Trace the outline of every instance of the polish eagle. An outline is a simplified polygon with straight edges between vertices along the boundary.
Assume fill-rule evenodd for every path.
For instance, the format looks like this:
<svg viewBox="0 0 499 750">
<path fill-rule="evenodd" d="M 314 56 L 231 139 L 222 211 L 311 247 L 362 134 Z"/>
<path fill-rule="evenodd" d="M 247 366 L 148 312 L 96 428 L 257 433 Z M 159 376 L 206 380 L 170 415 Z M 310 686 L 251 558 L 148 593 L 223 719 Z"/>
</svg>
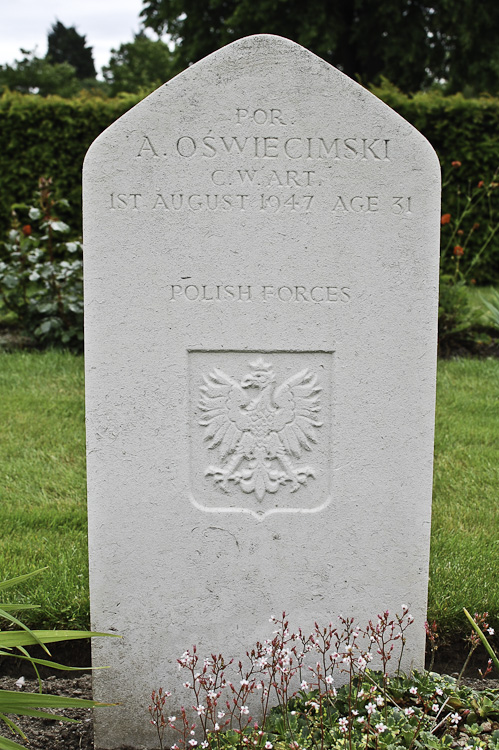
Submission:
<svg viewBox="0 0 499 750">
<path fill-rule="evenodd" d="M 309 465 L 295 466 L 292 459 L 300 459 L 303 451 L 310 451 L 313 444 L 317 442 L 316 431 L 323 423 L 317 420 L 320 407 L 318 378 L 307 367 L 288 378 L 280 385 L 276 385 L 276 377 L 271 365 L 261 357 L 250 363 L 251 370 L 239 381 L 217 368 L 203 376 L 199 408 L 202 413 L 200 425 L 205 428 L 204 439 L 212 450 L 218 449 L 220 464 L 207 466 L 204 476 L 211 476 L 218 487 L 227 493 L 231 482 L 237 485 L 246 493 L 254 492 L 260 503 L 267 493 L 276 493 L 280 486 L 287 485 L 292 493 L 307 483 L 308 477 L 315 477 L 315 470 Z"/>
</svg>

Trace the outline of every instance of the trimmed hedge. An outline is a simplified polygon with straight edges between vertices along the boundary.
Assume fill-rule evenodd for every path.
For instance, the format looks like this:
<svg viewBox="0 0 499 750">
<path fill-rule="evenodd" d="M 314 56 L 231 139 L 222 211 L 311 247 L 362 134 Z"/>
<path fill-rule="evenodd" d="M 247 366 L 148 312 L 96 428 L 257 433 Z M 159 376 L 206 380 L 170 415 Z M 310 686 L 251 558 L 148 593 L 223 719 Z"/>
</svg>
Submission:
<svg viewBox="0 0 499 750">
<path fill-rule="evenodd" d="M 44 97 L 7 92 L 0 97 L 0 231 L 2 235 L 10 223 L 9 215 L 11 203 L 31 201 L 41 176 L 52 177 L 57 196 L 67 198 L 73 211 L 67 218 L 73 228 L 81 228 L 81 173 L 84 156 L 89 146 L 99 134 L 140 100 L 139 95 L 126 95 L 111 100 L 88 96 L 66 99 L 55 96 Z"/>
<path fill-rule="evenodd" d="M 113 100 L 84 96 L 73 99 L 29 95 L 7 92 L 0 97 L 0 231 L 2 235 L 9 223 L 9 210 L 12 203 L 31 199 L 40 176 L 52 176 L 58 196 L 69 199 L 73 213 L 68 219 L 74 227 L 81 227 L 81 167 L 86 150 L 98 134 L 141 99 L 139 95 L 123 95 Z M 461 95 L 445 97 L 439 92 L 419 93 L 413 96 L 404 95 L 386 82 L 383 87 L 372 90 L 423 133 L 434 146 L 440 158 L 444 176 L 453 170 L 451 163 L 458 160 L 462 165 L 443 190 L 442 211 L 455 214 L 458 182 L 461 186 L 461 202 L 469 186 L 475 187 L 481 179 L 490 184 L 499 165 L 499 98 L 466 99 Z M 499 282 L 499 233 L 472 271 L 479 284 Z M 477 234 L 477 242 L 485 235 L 486 227 L 491 221 L 486 201 L 482 201 L 470 218 L 471 223 L 481 223 L 483 234 Z M 467 258 L 462 258 L 461 267 L 466 270 Z M 499 189 L 497 201 L 499 207 Z"/>
</svg>

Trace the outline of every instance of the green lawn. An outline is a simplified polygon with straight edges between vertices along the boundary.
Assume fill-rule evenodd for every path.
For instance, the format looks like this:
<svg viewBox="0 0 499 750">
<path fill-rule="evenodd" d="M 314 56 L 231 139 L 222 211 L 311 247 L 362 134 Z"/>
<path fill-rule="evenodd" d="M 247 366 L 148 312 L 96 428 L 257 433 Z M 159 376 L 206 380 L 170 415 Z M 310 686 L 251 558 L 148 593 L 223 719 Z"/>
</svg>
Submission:
<svg viewBox="0 0 499 750">
<path fill-rule="evenodd" d="M 86 534 L 83 382 L 83 359 L 68 353 L 54 352 L 37 353 L 17 352 L 0 355 L 0 412 L 1 438 L 0 463 L 0 576 L 6 578 L 47 565 L 50 570 L 25 586 L 26 595 L 42 608 L 29 616 L 31 626 L 88 627 L 87 539 Z M 499 514 L 498 510 L 499 360 L 439 361 L 437 405 L 431 571 L 429 593 L 429 618 L 437 620 L 442 634 L 467 630 L 461 608 L 490 612 L 492 624 L 499 626 Z"/>
</svg>

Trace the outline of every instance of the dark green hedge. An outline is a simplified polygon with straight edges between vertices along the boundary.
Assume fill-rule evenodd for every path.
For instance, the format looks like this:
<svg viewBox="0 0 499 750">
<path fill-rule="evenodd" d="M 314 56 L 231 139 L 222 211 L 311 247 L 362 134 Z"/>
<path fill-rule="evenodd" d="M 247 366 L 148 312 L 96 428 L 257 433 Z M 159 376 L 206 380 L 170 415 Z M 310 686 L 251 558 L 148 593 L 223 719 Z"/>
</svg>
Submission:
<svg viewBox="0 0 499 750">
<path fill-rule="evenodd" d="M 33 195 L 39 176 L 52 176 L 58 195 L 70 201 L 74 211 L 68 218 L 76 228 L 80 226 L 81 168 L 86 150 L 95 137 L 139 100 L 138 95 L 127 95 L 112 99 L 85 97 L 70 99 L 6 93 L 0 99 L 0 229 L 2 234 L 9 222 L 9 207 L 13 202 L 27 200 Z M 457 214 L 457 199 L 463 201 L 468 187 L 475 188 L 481 179 L 488 185 L 499 165 L 499 98 L 466 99 L 460 95 L 445 97 L 438 92 L 420 93 L 410 97 L 386 84 L 373 91 L 416 127 L 430 140 L 440 157 L 444 178 L 451 176 L 443 191 L 442 213 Z M 486 236 L 487 226 L 491 224 L 490 209 L 495 212 L 495 204 L 499 205 L 499 188 L 490 201 L 483 200 L 469 219 L 470 225 L 480 223 L 460 267 L 465 268 L 474 251 Z M 499 234 L 489 246 L 480 263 L 473 268 L 473 274 L 479 283 L 499 282 Z M 454 160 L 462 163 L 459 168 L 450 166 Z M 494 217 L 499 220 L 499 209 Z M 469 227 L 465 222 L 465 235 Z"/>
<path fill-rule="evenodd" d="M 0 97 L 0 230 L 2 235 L 9 224 L 10 207 L 12 203 L 30 200 L 36 190 L 39 176 L 52 177 L 58 198 L 64 197 L 69 200 L 72 210 L 67 218 L 75 228 L 81 228 L 81 173 L 84 156 L 90 144 L 105 128 L 139 101 L 138 95 L 129 95 L 113 99 L 106 99 L 84 96 L 73 99 L 7 93 Z"/>
</svg>

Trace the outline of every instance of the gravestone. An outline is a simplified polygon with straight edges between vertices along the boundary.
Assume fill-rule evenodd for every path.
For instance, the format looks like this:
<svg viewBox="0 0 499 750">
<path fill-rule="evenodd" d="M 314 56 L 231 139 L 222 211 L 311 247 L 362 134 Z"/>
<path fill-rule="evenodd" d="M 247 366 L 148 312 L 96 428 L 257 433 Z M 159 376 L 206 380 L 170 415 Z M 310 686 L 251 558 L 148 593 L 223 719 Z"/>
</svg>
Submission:
<svg viewBox="0 0 499 750">
<path fill-rule="evenodd" d="M 84 171 L 85 305 L 89 537 L 92 628 L 121 634 L 124 638 L 95 640 L 93 663 L 112 667 L 94 675 L 96 698 L 123 704 L 96 714 L 96 749 L 156 745 L 147 710 L 152 688 L 173 689 L 180 681 L 175 660 L 195 643 L 201 655 L 219 651 L 237 658 L 258 638 L 268 637 L 268 615 L 286 610 L 293 624 L 307 628 L 343 613 L 364 622 L 383 610 L 398 611 L 405 602 L 416 620 L 407 634 L 404 668 L 423 665 L 431 504 L 439 244 L 439 165 L 434 151 L 421 134 L 368 91 L 302 47 L 276 36 L 259 35 L 235 42 L 198 63 L 154 92 L 100 135 L 87 154 Z"/>
</svg>

